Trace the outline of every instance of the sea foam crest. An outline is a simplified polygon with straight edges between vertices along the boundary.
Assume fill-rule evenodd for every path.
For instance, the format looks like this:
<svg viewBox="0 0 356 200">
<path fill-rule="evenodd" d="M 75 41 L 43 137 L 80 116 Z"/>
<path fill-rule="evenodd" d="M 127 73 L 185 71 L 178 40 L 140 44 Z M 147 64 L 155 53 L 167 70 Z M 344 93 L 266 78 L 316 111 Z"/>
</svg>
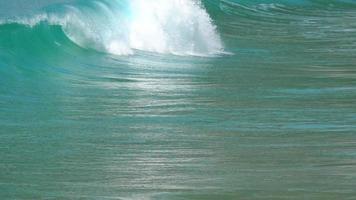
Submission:
<svg viewBox="0 0 356 200">
<path fill-rule="evenodd" d="M 197 55 L 206 56 L 218 54 L 223 52 L 223 46 L 221 40 L 211 19 L 208 14 L 203 8 L 200 2 L 192 0 L 132 0 L 128 1 L 122 0 L 100 0 L 82 3 L 62 5 L 62 9 L 49 9 L 42 13 L 21 19 L 14 19 L 13 22 L 34 26 L 39 23 L 44 21 L 52 25 L 60 25 L 67 36 L 75 43 L 85 48 L 91 48 L 119 55 L 128 55 L 132 54 L 137 50 L 180 55 Z"/>
</svg>

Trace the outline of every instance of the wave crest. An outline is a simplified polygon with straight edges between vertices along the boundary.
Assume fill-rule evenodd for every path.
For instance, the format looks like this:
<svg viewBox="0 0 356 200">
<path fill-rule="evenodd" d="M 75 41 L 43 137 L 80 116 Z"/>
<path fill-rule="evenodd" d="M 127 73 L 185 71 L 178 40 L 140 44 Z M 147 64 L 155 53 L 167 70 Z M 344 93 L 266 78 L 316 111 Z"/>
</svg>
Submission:
<svg viewBox="0 0 356 200">
<path fill-rule="evenodd" d="M 221 40 L 211 19 L 203 7 L 200 2 L 192 0 L 132 0 L 128 1 L 116 0 L 112 1 L 104 0 L 98 1 L 84 1 L 73 4 L 69 4 L 51 7 L 40 13 L 29 17 L 8 20 L 6 23 L 18 23 L 33 26 L 42 22 L 46 22 L 52 25 L 60 25 L 70 40 L 82 47 L 87 48 L 91 48 L 119 55 L 126 55 L 133 54 L 137 50 L 180 55 L 196 55 L 207 56 L 217 54 L 223 52 L 223 46 Z"/>
</svg>

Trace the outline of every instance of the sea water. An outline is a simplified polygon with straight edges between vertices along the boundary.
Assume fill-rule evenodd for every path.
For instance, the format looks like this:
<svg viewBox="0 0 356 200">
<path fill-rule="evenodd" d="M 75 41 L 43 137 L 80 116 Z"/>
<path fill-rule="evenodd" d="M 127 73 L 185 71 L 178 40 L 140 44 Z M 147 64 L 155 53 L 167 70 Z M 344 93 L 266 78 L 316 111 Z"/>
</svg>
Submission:
<svg viewBox="0 0 356 200">
<path fill-rule="evenodd" d="M 356 2 L 352 0 L 108 0 L 31 0 L 0 0 L 0 199 L 173 199 L 257 199 L 356 199 Z"/>
</svg>

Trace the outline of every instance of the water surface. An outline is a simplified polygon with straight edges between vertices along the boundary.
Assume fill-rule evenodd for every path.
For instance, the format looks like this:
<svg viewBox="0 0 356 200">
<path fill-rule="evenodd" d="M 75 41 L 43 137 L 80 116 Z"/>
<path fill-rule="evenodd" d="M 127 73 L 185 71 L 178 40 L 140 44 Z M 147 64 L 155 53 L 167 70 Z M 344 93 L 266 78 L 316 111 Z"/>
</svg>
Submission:
<svg viewBox="0 0 356 200">
<path fill-rule="evenodd" d="M 298 1 L 276 0 L 251 1 L 239 0 L 204 1 L 200 2 L 187 0 L 153 1 L 136 0 L 130 1 L 73 1 L 41 1 L 7 0 L 0 3 L 0 199 L 233 199 L 356 199 L 356 14 L 356 2 L 349 0 L 302 0 Z"/>
</svg>

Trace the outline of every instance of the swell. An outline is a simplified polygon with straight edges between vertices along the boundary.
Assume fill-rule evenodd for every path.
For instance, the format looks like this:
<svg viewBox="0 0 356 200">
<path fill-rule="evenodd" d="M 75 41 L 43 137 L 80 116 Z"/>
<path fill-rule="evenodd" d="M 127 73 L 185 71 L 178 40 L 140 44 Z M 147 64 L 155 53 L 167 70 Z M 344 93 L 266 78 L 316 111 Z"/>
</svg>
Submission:
<svg viewBox="0 0 356 200">
<path fill-rule="evenodd" d="M 10 50 L 14 51 L 28 48 L 41 54 L 42 48 L 51 51 L 71 51 L 79 47 L 89 50 L 93 49 L 98 51 L 121 55 L 135 54 L 139 51 L 180 55 L 194 55 L 209 56 L 229 52 L 237 53 L 244 49 L 266 44 L 275 46 L 287 41 L 294 44 L 307 46 L 317 42 L 333 42 L 343 45 L 350 42 L 356 29 L 354 21 L 356 19 L 355 14 L 356 2 L 351 0 L 300 0 L 296 1 L 278 0 L 206 0 L 202 1 L 188 0 L 150 0 L 117 0 L 113 1 L 105 0 L 97 0 L 93 1 L 75 1 L 68 3 L 54 4 L 26 15 L 4 18 L 0 18 L 0 47 L 3 55 Z M 12 37 L 15 31 L 16 38 Z M 20 45 L 27 45 L 30 47 L 24 47 Z M 14 43 L 10 46 L 10 41 Z"/>
<path fill-rule="evenodd" d="M 294 1 L 280 0 L 222 0 L 217 3 L 209 0 L 206 4 L 215 5 L 211 8 L 215 14 L 214 19 L 225 42 L 228 50 L 238 54 L 243 51 L 266 52 L 270 53 L 279 52 L 282 60 L 289 55 L 298 54 L 305 56 L 303 53 L 307 52 L 313 54 L 332 52 L 336 55 L 340 54 L 347 55 L 351 55 L 355 53 L 355 49 L 356 17 L 356 2 L 348 0 L 298 0 Z M 275 54 L 273 58 L 279 58 Z M 289 62 L 285 58 L 284 62 Z M 267 54 L 263 54 L 267 58 Z"/>
</svg>

